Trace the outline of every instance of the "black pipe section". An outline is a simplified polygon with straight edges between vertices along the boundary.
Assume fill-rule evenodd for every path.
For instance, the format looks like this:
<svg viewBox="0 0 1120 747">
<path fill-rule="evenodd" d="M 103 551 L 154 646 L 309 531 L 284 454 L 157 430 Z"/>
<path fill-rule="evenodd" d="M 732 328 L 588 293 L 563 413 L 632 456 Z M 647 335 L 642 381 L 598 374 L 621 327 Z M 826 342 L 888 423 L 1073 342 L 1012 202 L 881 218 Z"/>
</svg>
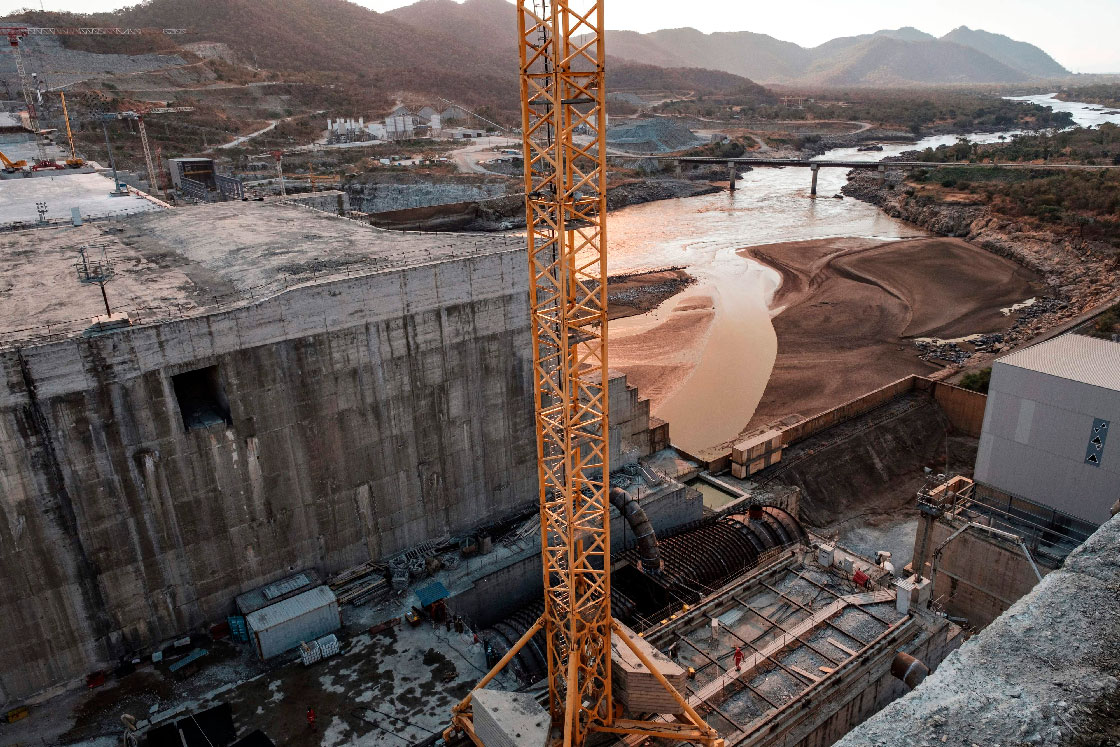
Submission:
<svg viewBox="0 0 1120 747">
<path fill-rule="evenodd" d="M 661 574 L 662 564 L 657 537 L 653 528 L 644 510 L 635 498 L 630 495 L 624 488 L 612 487 L 609 492 L 609 498 L 611 505 L 615 507 L 630 526 L 635 535 L 639 551 L 642 570 L 651 575 Z"/>
<path fill-rule="evenodd" d="M 898 652 L 892 662 L 890 670 L 892 675 L 906 684 L 908 688 L 915 689 L 928 675 L 930 670 L 922 661 L 904 652 Z"/>
<path fill-rule="evenodd" d="M 674 537 L 662 539 L 660 543 L 665 577 L 682 592 L 690 591 L 700 595 L 756 564 L 765 552 L 807 540 L 807 535 L 797 520 L 787 512 L 777 507 L 754 505 L 747 514 L 733 514 Z"/>
</svg>

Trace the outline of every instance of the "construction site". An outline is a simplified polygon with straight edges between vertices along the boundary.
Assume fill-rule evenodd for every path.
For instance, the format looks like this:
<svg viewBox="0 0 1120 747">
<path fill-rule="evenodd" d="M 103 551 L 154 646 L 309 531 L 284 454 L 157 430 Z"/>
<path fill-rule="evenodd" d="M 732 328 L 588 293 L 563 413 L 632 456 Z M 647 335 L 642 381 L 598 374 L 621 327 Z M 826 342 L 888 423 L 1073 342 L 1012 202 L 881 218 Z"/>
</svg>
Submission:
<svg viewBox="0 0 1120 747">
<path fill-rule="evenodd" d="M 606 107 L 602 2 L 520 3 L 525 231 L 480 232 L 387 230 L 334 188 L 287 194 L 281 153 L 271 154 L 281 193 L 255 199 L 204 155 L 152 161 L 143 118 L 178 111 L 168 106 L 104 116 L 136 124 L 147 158 L 145 183 L 75 153 L 72 139 L 38 125 L 32 84 L 2 146 L 7 170 L 0 182 L 0 647 L 0 745 L 189 746 L 397 744 L 538 747 L 673 745 L 797 747 L 936 744 L 1070 744 L 1075 735 L 1114 739 L 1120 651 L 1120 466 L 1107 432 L 1120 418 L 1120 342 L 1060 331 L 999 352 L 986 394 L 949 384 L 939 375 L 910 374 L 814 413 L 802 406 L 700 454 L 677 447 L 669 423 L 608 356 Z M 20 39 L 54 29 L 7 28 L 21 76 Z"/>
</svg>

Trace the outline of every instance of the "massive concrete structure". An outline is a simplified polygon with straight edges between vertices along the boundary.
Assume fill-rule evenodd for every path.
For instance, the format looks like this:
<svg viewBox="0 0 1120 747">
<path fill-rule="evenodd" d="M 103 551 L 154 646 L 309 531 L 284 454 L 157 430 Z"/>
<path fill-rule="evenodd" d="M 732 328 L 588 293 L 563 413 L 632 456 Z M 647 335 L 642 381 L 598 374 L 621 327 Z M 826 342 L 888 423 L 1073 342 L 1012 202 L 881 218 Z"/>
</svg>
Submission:
<svg viewBox="0 0 1120 747">
<path fill-rule="evenodd" d="M 1120 480 L 1120 461 L 1115 444 L 1109 444 L 1108 429 L 1120 421 L 1120 343 L 1069 333 L 1007 355 L 994 363 L 975 473 L 976 480 L 1011 497 L 1054 509 L 1073 519 L 1099 526 L 1109 518 L 1110 509 L 1120 496 L 1116 487 Z"/>
<path fill-rule="evenodd" d="M 521 241 L 504 237 L 391 233 L 291 203 L 229 203 L 136 216 L 115 222 L 16 233 L 0 238 L 0 577 L 0 704 L 11 703 L 50 685 L 67 681 L 232 612 L 236 594 L 308 566 L 326 575 L 369 558 L 382 558 L 431 538 L 462 533 L 531 505 L 537 495 L 525 256 Z M 617 377 L 610 396 L 620 409 L 611 429 L 616 462 L 651 449 L 648 406 Z M 128 312 L 133 326 L 105 333 L 86 329 L 103 307 L 98 289 L 79 286 L 73 275 L 81 246 L 110 260 L 117 273 L 106 290 L 114 311 Z"/>
</svg>

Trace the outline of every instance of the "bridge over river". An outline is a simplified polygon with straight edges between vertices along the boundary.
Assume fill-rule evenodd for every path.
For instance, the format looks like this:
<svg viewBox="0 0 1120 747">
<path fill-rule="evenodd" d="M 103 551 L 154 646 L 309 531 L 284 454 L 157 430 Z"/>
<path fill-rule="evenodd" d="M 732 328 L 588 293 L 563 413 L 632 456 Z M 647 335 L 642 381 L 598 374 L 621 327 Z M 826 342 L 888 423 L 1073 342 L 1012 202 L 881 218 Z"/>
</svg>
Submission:
<svg viewBox="0 0 1120 747">
<path fill-rule="evenodd" d="M 1120 165 L 1100 165 L 1049 163 L 993 162 L 957 162 L 937 163 L 907 160 L 857 160 L 773 158 L 743 157 L 734 158 L 702 156 L 645 156 L 636 154 L 632 156 L 613 153 L 608 158 L 619 160 L 649 160 L 699 164 L 726 164 L 728 169 L 730 189 L 735 191 L 738 172 L 745 166 L 754 167 L 795 167 L 810 168 L 812 176 L 810 195 L 817 195 L 817 175 L 820 168 L 833 168 L 875 170 L 884 173 L 888 169 L 934 168 L 941 166 L 969 168 L 988 168 L 1082 170 L 1120 169 Z"/>
</svg>

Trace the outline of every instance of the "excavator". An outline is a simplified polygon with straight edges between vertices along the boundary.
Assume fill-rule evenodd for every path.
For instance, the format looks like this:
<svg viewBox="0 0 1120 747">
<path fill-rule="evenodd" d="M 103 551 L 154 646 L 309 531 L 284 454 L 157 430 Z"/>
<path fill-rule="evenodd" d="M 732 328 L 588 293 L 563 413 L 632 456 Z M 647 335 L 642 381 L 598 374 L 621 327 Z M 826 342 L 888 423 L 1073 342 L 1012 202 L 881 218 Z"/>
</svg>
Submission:
<svg viewBox="0 0 1120 747">
<path fill-rule="evenodd" d="M 651 738 L 722 747 L 724 740 L 669 683 L 649 654 L 611 614 L 606 263 L 606 120 L 604 0 L 516 0 L 529 279 L 544 600 L 545 612 L 453 710 L 451 724 L 442 736 L 449 744 L 463 737 L 485 747 L 476 716 L 494 694 L 481 692 L 537 632 L 543 631 L 547 642 L 547 747 L 582 747 L 591 739 L 624 735 L 628 743 Z M 627 715 L 612 689 L 612 643 L 629 650 L 663 690 L 671 717 L 649 720 Z"/>
<path fill-rule="evenodd" d="M 26 160 L 11 161 L 3 152 L 0 152 L 0 160 L 3 164 L 3 171 L 7 173 L 16 173 L 27 168 L 27 164 Z"/>
</svg>

